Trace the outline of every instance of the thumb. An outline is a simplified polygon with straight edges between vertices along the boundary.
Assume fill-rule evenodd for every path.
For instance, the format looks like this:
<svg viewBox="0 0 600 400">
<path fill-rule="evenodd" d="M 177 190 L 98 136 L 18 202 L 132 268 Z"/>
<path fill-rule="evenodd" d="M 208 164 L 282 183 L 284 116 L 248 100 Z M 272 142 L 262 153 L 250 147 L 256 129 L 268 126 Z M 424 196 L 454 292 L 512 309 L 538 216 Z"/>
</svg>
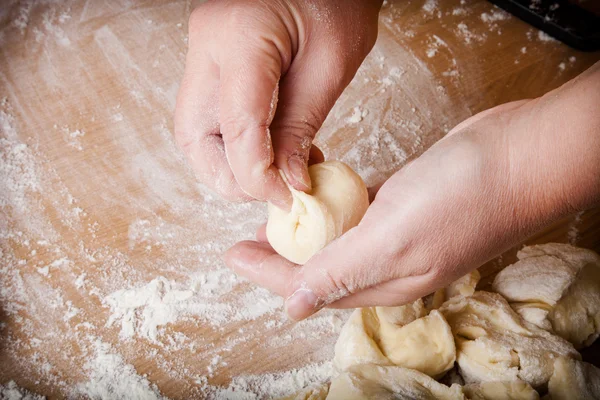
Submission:
<svg viewBox="0 0 600 400">
<path fill-rule="evenodd" d="M 291 293 L 285 303 L 287 315 L 294 320 L 301 320 L 311 315 L 327 305 L 356 294 L 372 287 L 396 278 L 391 275 L 396 273 L 391 262 L 394 258 L 385 239 L 387 235 L 386 229 L 382 229 L 372 222 L 378 221 L 376 209 L 374 213 L 368 213 L 360 224 L 346 233 L 341 237 L 327 246 L 313 257 L 295 273 L 291 284 L 288 288 L 287 293 Z"/>
<path fill-rule="evenodd" d="M 306 191 L 311 189 L 311 183 L 307 168 L 312 143 L 317 133 L 334 104 L 350 81 L 353 76 L 343 76 L 341 67 L 337 67 L 338 61 L 327 53 L 326 45 L 318 48 L 313 44 L 310 49 L 306 49 L 297 56 L 280 83 L 279 100 L 276 113 L 271 125 L 271 133 L 274 151 L 274 162 L 277 167 L 282 170 L 291 186 L 298 190 Z"/>
</svg>

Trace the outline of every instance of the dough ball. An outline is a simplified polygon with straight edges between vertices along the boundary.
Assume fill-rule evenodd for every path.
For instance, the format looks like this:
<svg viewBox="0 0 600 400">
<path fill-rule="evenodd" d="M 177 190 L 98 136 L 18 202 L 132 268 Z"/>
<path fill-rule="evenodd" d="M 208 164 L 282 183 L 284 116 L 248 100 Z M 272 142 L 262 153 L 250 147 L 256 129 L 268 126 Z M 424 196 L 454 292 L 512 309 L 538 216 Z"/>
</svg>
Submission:
<svg viewBox="0 0 600 400">
<path fill-rule="evenodd" d="M 389 306 L 385 308 L 366 308 L 355 310 L 341 332 L 335 348 L 334 366 L 339 370 L 347 370 L 353 366 L 361 364 L 373 364 L 385 366 L 399 366 L 414 369 L 433 377 L 439 377 L 453 367 L 456 356 L 454 340 L 449 325 L 438 311 L 434 310 L 429 315 L 414 320 L 405 325 L 397 325 L 389 320 L 390 316 L 396 317 L 400 315 L 404 318 L 405 310 L 398 313 L 392 313 Z M 397 309 L 414 309 L 412 305 L 405 305 Z M 417 311 L 415 317 L 420 314 L 420 307 L 416 306 Z"/>
<path fill-rule="evenodd" d="M 559 356 L 579 358 L 579 354 L 570 343 L 522 319 L 499 294 L 479 291 L 468 297 L 455 297 L 446 302 L 439 310 L 445 317 L 455 337 L 458 364 L 462 376 L 468 384 L 489 381 L 510 381 L 521 379 L 535 388 L 543 387 L 548 381 L 553 371 L 554 359 Z"/>
<path fill-rule="evenodd" d="M 548 384 L 549 397 L 553 400 L 579 400 L 600 399 L 600 370 L 591 364 L 567 358 L 561 357 L 556 360 L 554 364 L 554 372 Z"/>
<path fill-rule="evenodd" d="M 332 380 L 327 400 L 369 400 L 374 399 L 383 400 L 387 399 L 402 400 L 412 400 L 416 399 L 423 400 L 461 400 L 465 399 L 462 389 L 459 385 L 446 386 L 436 381 L 427 375 L 414 370 L 400 367 L 384 367 L 372 365 L 361 365 L 350 369 Z"/>
<path fill-rule="evenodd" d="M 466 385 L 463 389 L 468 399 L 473 400 L 537 400 L 540 398 L 538 393 L 526 382 L 519 380 L 503 382 L 484 382 L 477 384 L 472 384 Z"/>
<path fill-rule="evenodd" d="M 550 243 L 548 244 L 526 247 L 517 254 L 519 261 L 500 272 L 493 281 L 493 290 L 503 295 L 523 318 L 543 329 L 553 332 L 574 344 L 577 349 L 590 345 L 600 334 L 600 256 L 592 251 L 565 244 Z"/>
<path fill-rule="evenodd" d="M 329 161 L 313 165 L 308 169 L 312 184 L 312 190 L 308 193 L 301 192 L 290 187 L 293 198 L 293 204 L 290 212 L 284 211 L 275 206 L 268 204 L 269 213 L 266 233 L 270 244 L 280 255 L 297 264 L 303 264 L 329 243 L 359 223 L 369 206 L 368 192 L 366 186 L 359 175 L 345 164 L 339 161 Z"/>
</svg>

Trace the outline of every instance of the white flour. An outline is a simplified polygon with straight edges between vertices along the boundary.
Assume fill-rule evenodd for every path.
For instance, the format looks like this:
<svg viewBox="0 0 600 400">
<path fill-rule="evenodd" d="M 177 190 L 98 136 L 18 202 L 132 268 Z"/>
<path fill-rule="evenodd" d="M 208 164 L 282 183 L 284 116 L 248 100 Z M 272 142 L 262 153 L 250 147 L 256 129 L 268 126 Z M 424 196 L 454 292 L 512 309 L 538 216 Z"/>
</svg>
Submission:
<svg viewBox="0 0 600 400">
<path fill-rule="evenodd" d="M 161 399 L 162 397 L 156 388 L 145 378 L 138 375 L 133 366 L 127 364 L 123 361 L 122 357 L 117 354 L 112 353 L 110 345 L 97 341 L 94 343 L 95 353 L 83 366 L 86 371 L 89 375 L 89 381 L 78 384 L 75 390 L 76 393 L 87 396 L 92 399 L 141 400 Z"/>
<path fill-rule="evenodd" d="M 0 399 L 5 400 L 43 400 L 46 398 L 40 395 L 34 394 L 26 390 L 21 388 L 13 381 L 10 381 L 5 385 L 0 384 Z"/>
</svg>

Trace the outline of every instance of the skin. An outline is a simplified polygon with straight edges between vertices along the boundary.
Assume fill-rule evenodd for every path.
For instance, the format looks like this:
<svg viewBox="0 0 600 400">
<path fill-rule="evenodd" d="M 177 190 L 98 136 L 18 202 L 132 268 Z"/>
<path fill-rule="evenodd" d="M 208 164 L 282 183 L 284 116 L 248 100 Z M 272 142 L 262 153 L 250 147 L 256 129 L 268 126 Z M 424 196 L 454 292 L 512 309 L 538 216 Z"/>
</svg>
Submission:
<svg viewBox="0 0 600 400">
<path fill-rule="evenodd" d="M 189 20 L 189 47 L 184 75 L 178 95 L 175 116 L 175 138 L 201 181 L 229 200 L 255 200 L 268 201 L 284 209 L 291 207 L 291 193 L 277 170 L 281 169 L 294 189 L 306 191 L 311 187 L 307 166 L 309 160 L 322 160 L 322 153 L 311 144 L 315 135 L 339 96 L 352 79 L 360 65 L 376 41 L 378 12 L 381 5 L 380 1 L 348 0 L 341 3 L 324 0 L 273 0 L 267 1 L 245 0 L 208 1 L 194 10 Z"/>
<path fill-rule="evenodd" d="M 554 220 L 600 203 L 600 69 L 599 62 L 577 78 L 539 98 L 509 103 L 481 113 L 463 122 L 421 156 L 394 174 L 379 190 L 361 223 L 300 266 L 285 260 L 270 247 L 262 229 L 258 232 L 257 241 L 239 242 L 225 254 L 225 262 L 239 274 L 284 297 L 288 315 L 295 320 L 304 319 L 324 307 L 355 307 L 403 304 L 433 292 L 501 253 Z M 190 53 L 187 66 L 176 113 L 176 134 L 201 179 L 229 198 L 247 198 L 244 194 L 285 207 L 289 206 L 280 182 L 267 173 L 272 168 L 281 168 L 294 187 L 307 190 L 311 185 L 284 167 L 291 157 L 301 155 L 303 162 L 311 159 L 307 144 L 318 128 L 372 45 L 370 39 L 358 46 L 362 51 L 325 52 L 314 58 L 293 57 L 289 67 L 282 69 L 278 107 L 270 127 L 273 152 L 270 157 L 261 150 L 268 134 L 264 106 L 272 97 L 274 81 L 255 80 L 260 69 L 275 56 L 247 56 L 245 73 L 234 75 L 236 82 L 217 85 L 208 92 L 220 94 L 220 106 L 230 115 L 225 117 L 216 110 L 210 116 L 202 105 L 214 104 L 206 93 L 206 84 L 199 89 L 189 82 L 214 82 L 197 78 L 203 72 L 196 57 L 206 57 L 205 47 L 227 47 L 220 44 L 253 28 L 267 38 L 278 28 L 272 23 L 256 26 L 256 19 L 222 37 L 212 36 L 209 28 L 190 29 Z M 346 27 L 358 25 L 360 20 L 372 28 L 360 27 L 361 32 L 376 31 L 376 19 L 360 6 L 370 2 L 349 1 L 356 13 L 337 13 L 325 2 L 303 7 L 290 1 L 267 3 L 293 5 L 297 32 L 313 32 L 304 36 L 305 49 L 321 47 L 346 48 L 356 39 Z M 241 2 L 210 2 L 211 12 L 202 16 L 208 27 L 222 24 Z M 289 121 L 300 115 L 313 115 L 312 122 L 304 125 L 305 132 Z M 248 101 L 248 79 L 269 88 L 262 91 L 253 90 Z M 313 111 L 289 112 L 301 103 L 308 107 L 315 102 Z M 242 86 L 225 96 L 220 88 L 227 85 Z M 252 12 L 268 18 L 265 3 Z M 254 121 L 262 130 L 241 127 L 245 121 Z M 222 71 L 236 68 L 227 65 L 221 69 L 220 80 L 231 79 Z M 265 165 L 269 165 L 252 176 L 253 164 Z M 328 23 L 323 24 L 314 15 L 328 15 Z M 327 34 L 320 30 L 308 25 L 327 25 Z M 230 113 L 234 111 L 245 117 L 234 120 Z M 202 44 L 192 39 L 192 34 L 206 41 Z M 299 84 L 284 83 L 291 76 Z M 313 68 L 318 59 L 324 69 Z M 260 181 L 261 192 L 251 185 Z M 328 69 L 326 65 L 336 65 L 342 69 Z M 291 64 L 309 62 L 310 67 Z M 290 34 L 290 24 L 283 24 Z M 219 125 L 223 138 L 217 135 Z M 327 86 L 321 82 L 337 82 Z"/>
</svg>

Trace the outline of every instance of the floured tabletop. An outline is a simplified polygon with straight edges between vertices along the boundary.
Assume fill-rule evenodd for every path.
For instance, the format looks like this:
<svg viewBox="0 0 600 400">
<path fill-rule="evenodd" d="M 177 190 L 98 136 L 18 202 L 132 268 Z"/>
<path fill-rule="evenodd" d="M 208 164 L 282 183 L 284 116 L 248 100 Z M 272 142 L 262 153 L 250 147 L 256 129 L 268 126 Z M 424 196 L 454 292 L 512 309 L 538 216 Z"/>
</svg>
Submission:
<svg viewBox="0 0 600 400">
<path fill-rule="evenodd" d="M 227 204 L 197 182 L 172 138 L 175 99 L 184 66 L 187 43 L 187 18 L 195 5 L 185 1 L 2 1 L 0 13 L 0 385 L 14 380 L 18 386 L 49 397 L 136 398 L 277 397 L 329 376 L 334 342 L 349 312 L 326 310 L 299 324 L 287 321 L 282 309 L 282 300 L 232 274 L 223 264 L 220 254 L 238 240 L 250 238 L 266 217 L 265 204 Z M 600 53 L 582 53 L 569 48 L 484 1 L 427 1 L 387 1 L 381 12 L 378 43 L 326 120 L 317 140 L 328 159 L 340 159 L 355 169 L 369 185 L 378 183 L 431 146 L 456 124 L 480 111 L 508 101 L 539 96 L 569 80 L 600 59 Z M 600 209 L 593 209 L 558 222 L 535 236 L 527 243 L 568 242 L 600 251 Z M 486 277 L 514 260 L 514 250 L 480 268 Z"/>
</svg>

